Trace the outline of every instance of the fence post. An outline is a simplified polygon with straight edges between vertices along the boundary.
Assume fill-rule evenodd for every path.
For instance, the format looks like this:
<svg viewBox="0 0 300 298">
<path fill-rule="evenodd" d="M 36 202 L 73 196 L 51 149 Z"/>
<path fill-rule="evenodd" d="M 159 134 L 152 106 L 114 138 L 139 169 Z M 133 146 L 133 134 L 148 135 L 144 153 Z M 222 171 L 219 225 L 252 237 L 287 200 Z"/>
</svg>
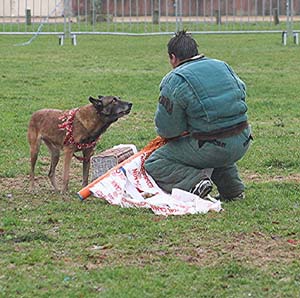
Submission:
<svg viewBox="0 0 300 298">
<path fill-rule="evenodd" d="M 299 34 L 296 32 L 294 32 L 293 34 L 294 40 L 294 42 L 297 46 L 299 43 Z"/>
<path fill-rule="evenodd" d="M 63 0 L 64 2 L 64 31 L 63 35 L 60 35 L 59 38 L 59 45 L 61 45 L 61 47 L 64 43 L 64 39 L 67 38 L 71 38 L 71 41 L 72 45 L 76 46 L 77 44 L 76 34 L 71 34 L 71 27 L 72 19 L 71 21 L 72 11 L 72 0 Z"/>
<path fill-rule="evenodd" d="M 287 24 L 287 35 L 290 36 L 292 35 L 293 28 L 291 27 L 293 26 L 292 21 L 292 10 L 291 3 L 292 5 L 291 1 L 293 0 L 287 0 L 286 5 Z"/>
<path fill-rule="evenodd" d="M 25 10 L 27 11 L 25 12 L 26 16 L 26 25 L 31 25 L 31 11 L 29 8 Z"/>
<path fill-rule="evenodd" d="M 221 24 L 221 15 L 220 10 L 215 10 L 216 24 L 219 25 Z"/>
<path fill-rule="evenodd" d="M 77 44 L 77 38 L 75 34 L 74 33 L 71 37 L 72 43 L 72 45 L 76 46 Z"/>
<path fill-rule="evenodd" d="M 273 12 L 274 24 L 277 25 L 280 23 L 279 20 L 278 12 L 278 8 L 274 8 Z"/>
<path fill-rule="evenodd" d="M 282 33 L 282 42 L 284 46 L 287 44 L 287 33 L 288 32 L 284 31 Z"/>
<path fill-rule="evenodd" d="M 292 0 L 286 0 L 286 27 L 287 27 L 286 31 L 283 32 L 283 44 L 285 45 L 287 44 L 287 40 L 289 37 L 293 38 L 295 44 L 299 45 L 298 33 L 296 32 L 294 32 L 293 25 L 294 6 L 294 1 Z"/>
<path fill-rule="evenodd" d="M 159 9 L 158 0 L 154 0 L 153 10 L 153 14 L 152 19 L 153 24 L 159 24 Z"/>
<path fill-rule="evenodd" d="M 64 42 L 64 35 L 59 35 L 59 45 L 62 46 L 63 46 Z"/>
</svg>

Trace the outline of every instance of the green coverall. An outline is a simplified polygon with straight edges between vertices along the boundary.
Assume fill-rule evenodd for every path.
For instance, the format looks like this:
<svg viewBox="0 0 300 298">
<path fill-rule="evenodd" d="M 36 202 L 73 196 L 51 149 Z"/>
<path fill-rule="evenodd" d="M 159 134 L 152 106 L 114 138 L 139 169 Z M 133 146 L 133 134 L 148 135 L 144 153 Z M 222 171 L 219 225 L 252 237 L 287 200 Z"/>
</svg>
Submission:
<svg viewBox="0 0 300 298">
<path fill-rule="evenodd" d="M 189 191 L 193 187 L 204 177 L 203 169 L 213 168 L 212 179 L 222 197 L 232 197 L 243 192 L 245 187 L 240 178 L 236 166 L 236 162 L 243 157 L 249 147 L 250 133 L 250 127 L 245 128 L 240 134 L 203 142 L 193 138 L 192 133 L 203 133 L 207 134 L 234 126 L 247 120 L 247 106 L 245 102 L 246 92 L 244 83 L 225 62 L 214 59 L 203 57 L 193 58 L 179 65 L 164 77 L 160 85 L 160 96 L 155 118 L 156 129 L 159 136 L 166 138 L 172 138 L 177 137 L 186 132 L 191 134 L 170 141 L 165 145 L 153 152 L 144 164 L 146 170 L 163 190 L 171 192 L 172 188 L 178 188 Z"/>
</svg>

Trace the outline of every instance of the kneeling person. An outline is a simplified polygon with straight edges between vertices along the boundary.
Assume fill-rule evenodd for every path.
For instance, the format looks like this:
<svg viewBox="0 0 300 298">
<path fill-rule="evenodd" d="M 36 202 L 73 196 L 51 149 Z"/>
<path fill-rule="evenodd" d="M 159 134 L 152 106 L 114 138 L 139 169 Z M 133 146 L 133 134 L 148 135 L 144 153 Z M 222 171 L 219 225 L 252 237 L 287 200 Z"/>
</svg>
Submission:
<svg viewBox="0 0 300 298">
<path fill-rule="evenodd" d="M 154 179 L 161 188 L 169 193 L 174 188 L 178 188 L 196 193 L 203 198 L 211 191 L 213 181 L 217 187 L 220 200 L 230 200 L 243 198 L 245 187 L 239 176 L 236 162 L 244 156 L 249 146 L 251 137 L 250 128 L 247 121 L 246 88 L 244 83 L 231 68 L 224 61 L 208 58 L 198 52 L 198 46 L 195 40 L 184 31 L 180 31 L 169 41 L 168 46 L 169 61 L 173 68 L 161 81 L 159 102 L 155 116 L 155 122 L 158 135 L 169 140 L 166 144 L 152 153 L 145 163 L 145 169 Z M 204 169 L 211 169 L 211 173 Z"/>
</svg>

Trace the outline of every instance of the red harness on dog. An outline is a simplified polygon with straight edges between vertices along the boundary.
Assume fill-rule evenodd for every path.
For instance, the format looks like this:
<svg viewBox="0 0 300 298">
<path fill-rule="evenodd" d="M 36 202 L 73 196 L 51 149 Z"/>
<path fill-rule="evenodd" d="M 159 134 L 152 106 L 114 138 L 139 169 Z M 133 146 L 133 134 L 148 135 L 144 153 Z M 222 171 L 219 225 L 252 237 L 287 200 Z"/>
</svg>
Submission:
<svg viewBox="0 0 300 298">
<path fill-rule="evenodd" d="M 87 143 L 80 143 L 75 141 L 73 134 L 73 124 L 75 116 L 79 109 L 80 108 L 76 108 L 65 112 L 61 117 L 60 115 L 59 120 L 63 122 L 58 126 L 60 130 L 66 130 L 66 134 L 64 142 L 64 145 L 74 145 L 79 150 L 85 149 L 88 148 L 94 148 L 97 142 L 97 139 L 91 142 Z M 76 155 L 73 156 L 82 161 L 84 158 L 77 157 Z"/>
</svg>

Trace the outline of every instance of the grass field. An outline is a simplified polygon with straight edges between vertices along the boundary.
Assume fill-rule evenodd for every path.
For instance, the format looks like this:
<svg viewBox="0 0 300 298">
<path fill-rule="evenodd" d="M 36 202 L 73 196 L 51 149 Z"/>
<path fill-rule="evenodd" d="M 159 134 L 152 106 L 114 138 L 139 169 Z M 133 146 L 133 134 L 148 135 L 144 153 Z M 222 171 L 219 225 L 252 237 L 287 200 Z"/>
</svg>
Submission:
<svg viewBox="0 0 300 298">
<path fill-rule="evenodd" d="M 57 37 L 38 37 L 29 47 L 14 46 L 28 40 L 26 36 L 0 36 L 0 142 L 0 297 L 239 297 L 300 297 L 300 206 L 299 197 L 300 93 L 299 48 L 290 41 L 287 47 L 282 46 L 280 35 L 201 36 L 195 36 L 202 52 L 209 56 L 227 61 L 247 84 L 249 115 L 255 140 L 245 158 L 239 162 L 240 173 L 247 186 L 245 201 L 222 204 L 225 212 L 172 217 L 158 217 L 147 210 L 118 208 L 92 197 L 81 203 L 75 194 L 81 187 L 81 164 L 74 159 L 69 193 L 64 196 L 52 192 L 47 179 L 49 160 L 47 150 L 43 146 L 37 168 L 38 193 L 31 194 L 28 190 L 29 152 L 26 137 L 27 126 L 30 116 L 34 111 L 44 107 L 66 109 L 86 104 L 89 95 L 117 95 L 134 103 L 132 113 L 110 127 L 96 147 L 97 153 L 120 143 L 133 143 L 140 149 L 155 136 L 153 118 L 158 97 L 158 86 L 162 77 L 170 70 L 166 52 L 167 36 L 146 37 L 80 36 L 75 48 L 68 39 L 63 47 L 59 47 Z"/>
</svg>

